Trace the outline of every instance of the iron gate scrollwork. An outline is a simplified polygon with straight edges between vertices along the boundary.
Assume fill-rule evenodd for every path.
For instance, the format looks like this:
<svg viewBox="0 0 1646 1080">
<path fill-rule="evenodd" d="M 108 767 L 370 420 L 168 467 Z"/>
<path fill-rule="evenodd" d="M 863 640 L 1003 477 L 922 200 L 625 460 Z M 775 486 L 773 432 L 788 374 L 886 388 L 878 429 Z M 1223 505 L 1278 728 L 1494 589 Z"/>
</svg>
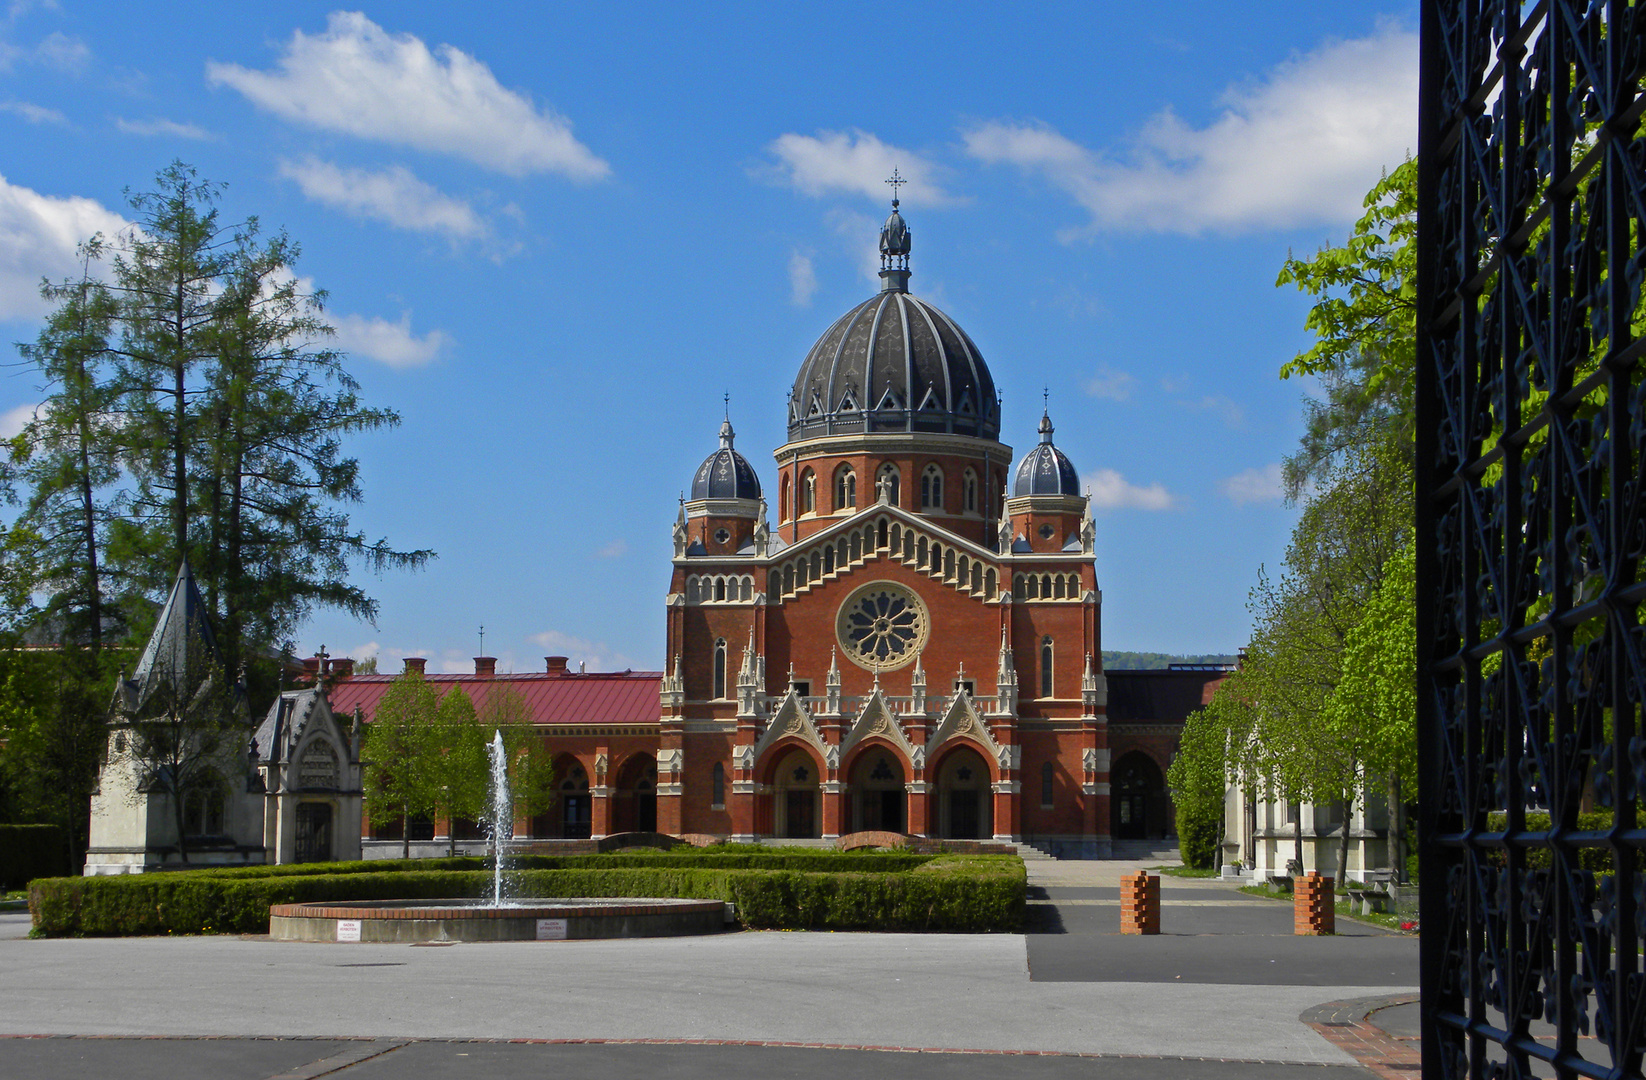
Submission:
<svg viewBox="0 0 1646 1080">
<path fill-rule="evenodd" d="M 1646 802 L 1646 738 L 1641 714 L 1646 652 L 1640 617 L 1646 537 L 1646 387 L 1642 380 L 1646 144 L 1641 128 L 1646 51 L 1646 6 L 1619 0 L 1426 0 L 1423 6 L 1419 153 L 1418 594 L 1423 1070 L 1424 1077 L 1639 1076 L 1646 1039 L 1646 882 L 1641 808 Z"/>
</svg>

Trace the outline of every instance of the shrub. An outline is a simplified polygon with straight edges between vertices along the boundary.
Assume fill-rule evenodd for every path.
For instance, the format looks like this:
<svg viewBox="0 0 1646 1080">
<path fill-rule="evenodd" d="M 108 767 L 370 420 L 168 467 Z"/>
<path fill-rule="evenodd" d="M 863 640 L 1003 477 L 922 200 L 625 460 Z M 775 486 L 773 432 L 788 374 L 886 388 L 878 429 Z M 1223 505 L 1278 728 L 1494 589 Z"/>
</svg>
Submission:
<svg viewBox="0 0 1646 1080">
<path fill-rule="evenodd" d="M 1187 801 L 1177 807 L 1177 828 L 1181 858 L 1185 866 L 1195 869 L 1209 869 L 1214 866 L 1223 823 L 1221 803 L 1215 807 L 1215 813 L 1207 813 L 1201 804 Z"/>
<path fill-rule="evenodd" d="M 64 833 L 60 826 L 51 824 L 26 824 L 22 825 L 0 825 L 0 889 L 23 888 L 31 879 L 64 875 L 71 872 Z"/>
<path fill-rule="evenodd" d="M 1015 856 L 902 857 L 907 866 L 878 855 L 855 858 L 809 852 L 799 856 L 748 853 L 728 857 L 763 862 L 774 858 L 809 867 L 820 854 L 836 872 L 787 867 L 722 867 L 712 858 L 668 860 L 630 854 L 528 860 L 582 865 L 532 866 L 513 874 L 520 893 L 536 896 L 657 896 L 716 899 L 734 902 L 744 924 L 754 928 L 977 932 L 1014 932 L 1021 926 L 1026 880 L 1023 862 Z M 223 869 L 110 877 L 41 879 L 31 884 L 30 903 L 36 928 L 49 936 L 222 932 L 267 933 L 269 908 L 272 904 L 337 900 L 462 898 L 481 896 L 492 878 L 474 859 L 416 860 L 415 869 L 382 871 L 361 863 Z M 469 865 L 429 867 L 429 862 Z"/>
<path fill-rule="evenodd" d="M 1610 873 L 1614 871 L 1612 850 L 1605 846 L 1584 846 L 1575 848 L 1579 868 L 1596 873 Z M 1615 815 L 1610 809 L 1576 815 L 1575 830 L 1581 832 L 1604 832 L 1614 827 Z M 1553 865 L 1552 851 L 1547 846 L 1539 846 L 1528 849 L 1526 860 L 1527 868 L 1548 869 Z M 1528 811 L 1525 815 L 1526 828 L 1531 831 L 1546 831 L 1552 827 L 1552 816 L 1546 812 Z M 1490 832 L 1503 832 L 1507 827 L 1507 814 L 1503 812 L 1488 813 L 1487 827 Z M 1507 853 L 1501 849 L 1491 852 L 1489 860 L 1493 866 L 1507 866 Z M 1646 869 L 1646 853 L 1636 849 L 1635 863 L 1636 869 Z M 1636 815 L 1636 828 L 1646 827 L 1646 807 L 1640 807 Z"/>
</svg>

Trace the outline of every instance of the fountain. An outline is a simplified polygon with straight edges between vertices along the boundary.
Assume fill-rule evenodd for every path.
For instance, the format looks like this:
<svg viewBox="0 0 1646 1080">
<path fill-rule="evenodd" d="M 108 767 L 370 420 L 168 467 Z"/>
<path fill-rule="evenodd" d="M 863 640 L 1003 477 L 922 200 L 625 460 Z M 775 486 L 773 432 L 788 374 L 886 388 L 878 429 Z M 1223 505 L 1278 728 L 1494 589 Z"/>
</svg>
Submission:
<svg viewBox="0 0 1646 1080">
<path fill-rule="evenodd" d="M 542 940 L 683 935 L 719 932 L 729 920 L 729 906 L 721 901 L 666 898 L 508 898 L 507 893 L 507 849 L 512 838 L 513 808 L 507 773 L 507 754 L 500 730 L 488 746 L 490 781 L 486 825 L 492 851 L 492 879 L 487 896 L 477 899 L 354 901 L 273 905 L 270 910 L 270 936 L 278 940 L 354 942 L 389 942 Z"/>
</svg>

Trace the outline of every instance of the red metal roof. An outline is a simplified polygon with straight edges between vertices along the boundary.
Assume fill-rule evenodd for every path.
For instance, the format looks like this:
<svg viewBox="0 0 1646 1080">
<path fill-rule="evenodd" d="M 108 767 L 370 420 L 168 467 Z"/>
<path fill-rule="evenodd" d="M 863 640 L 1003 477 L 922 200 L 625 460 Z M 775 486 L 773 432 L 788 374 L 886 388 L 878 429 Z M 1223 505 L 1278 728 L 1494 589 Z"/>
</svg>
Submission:
<svg viewBox="0 0 1646 1080">
<path fill-rule="evenodd" d="M 662 673 L 631 671 L 614 673 L 525 673 L 478 677 L 472 674 L 429 674 L 425 678 L 437 695 L 443 695 L 459 684 L 480 710 L 493 686 L 508 685 L 523 697 L 536 725 L 597 724 L 656 724 L 660 718 L 659 692 Z M 398 675 L 353 675 L 334 682 L 328 694 L 332 709 L 340 719 L 360 708 L 369 722 L 374 717 L 378 702 Z"/>
</svg>

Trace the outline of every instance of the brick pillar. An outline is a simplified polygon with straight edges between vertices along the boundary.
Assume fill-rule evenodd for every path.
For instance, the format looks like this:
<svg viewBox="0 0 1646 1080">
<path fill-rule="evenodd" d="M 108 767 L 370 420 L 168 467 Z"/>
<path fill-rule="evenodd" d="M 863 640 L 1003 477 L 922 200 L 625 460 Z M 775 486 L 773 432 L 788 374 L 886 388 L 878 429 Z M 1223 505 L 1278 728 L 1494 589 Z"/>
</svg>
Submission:
<svg viewBox="0 0 1646 1080">
<path fill-rule="evenodd" d="M 590 834 L 593 839 L 611 834 L 612 816 L 612 800 L 609 794 L 609 788 L 604 785 L 590 787 Z"/>
<path fill-rule="evenodd" d="M 1313 871 L 1294 880 L 1294 934 L 1308 936 L 1335 935 L 1335 899 L 1334 878 Z"/>
<path fill-rule="evenodd" d="M 929 835 L 929 784 L 923 781 L 913 781 L 905 785 L 907 804 L 906 825 L 905 830 L 908 834 L 922 836 Z"/>
<path fill-rule="evenodd" d="M 831 839 L 839 837 L 845 814 L 846 785 L 836 780 L 830 780 L 820 784 L 821 811 L 821 825 L 820 836 L 825 839 Z"/>
<path fill-rule="evenodd" d="M 1160 930 L 1159 878 L 1141 870 L 1136 873 L 1122 877 L 1120 889 L 1121 903 L 1121 934 L 1158 935 Z"/>
</svg>

